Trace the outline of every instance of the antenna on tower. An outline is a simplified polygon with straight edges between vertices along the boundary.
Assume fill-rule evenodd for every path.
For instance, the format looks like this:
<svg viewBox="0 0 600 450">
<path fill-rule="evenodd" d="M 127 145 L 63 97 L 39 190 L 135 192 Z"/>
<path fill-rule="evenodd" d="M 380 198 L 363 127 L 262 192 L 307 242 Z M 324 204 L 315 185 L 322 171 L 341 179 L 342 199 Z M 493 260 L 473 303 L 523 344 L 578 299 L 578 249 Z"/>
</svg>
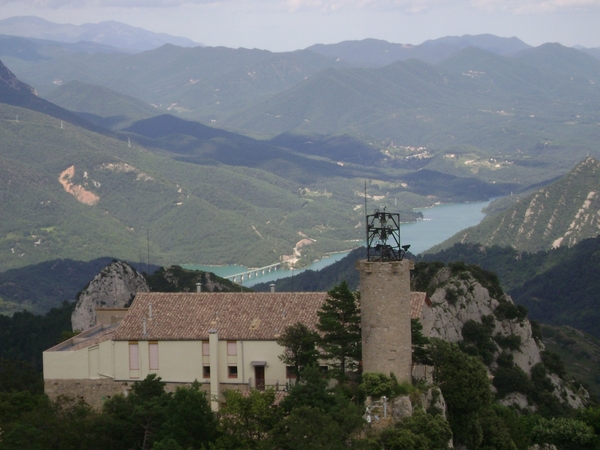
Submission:
<svg viewBox="0 0 600 450">
<path fill-rule="evenodd" d="M 128 147 L 131 148 L 131 142 L 129 136 L 128 139 Z"/>
<path fill-rule="evenodd" d="M 63 120 L 61 120 L 61 123 L 60 128 L 63 129 L 64 129 L 63 122 Z"/>
<path fill-rule="evenodd" d="M 365 213 L 366 215 L 367 207 L 367 183 L 365 180 L 364 185 L 364 199 Z"/>
</svg>

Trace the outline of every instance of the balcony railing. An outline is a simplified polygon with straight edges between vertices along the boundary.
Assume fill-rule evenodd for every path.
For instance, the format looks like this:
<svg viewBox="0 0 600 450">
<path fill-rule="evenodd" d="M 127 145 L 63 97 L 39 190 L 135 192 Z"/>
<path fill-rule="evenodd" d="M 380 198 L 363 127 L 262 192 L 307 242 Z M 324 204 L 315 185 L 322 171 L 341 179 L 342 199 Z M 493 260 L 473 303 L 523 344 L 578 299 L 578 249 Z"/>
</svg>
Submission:
<svg viewBox="0 0 600 450">
<path fill-rule="evenodd" d="M 278 379 L 266 379 L 260 380 L 251 377 L 248 381 L 248 385 L 250 389 L 263 390 L 272 389 L 276 391 L 287 391 L 291 385 L 289 380 L 282 382 Z M 290 382 L 293 384 L 293 381 Z"/>
</svg>

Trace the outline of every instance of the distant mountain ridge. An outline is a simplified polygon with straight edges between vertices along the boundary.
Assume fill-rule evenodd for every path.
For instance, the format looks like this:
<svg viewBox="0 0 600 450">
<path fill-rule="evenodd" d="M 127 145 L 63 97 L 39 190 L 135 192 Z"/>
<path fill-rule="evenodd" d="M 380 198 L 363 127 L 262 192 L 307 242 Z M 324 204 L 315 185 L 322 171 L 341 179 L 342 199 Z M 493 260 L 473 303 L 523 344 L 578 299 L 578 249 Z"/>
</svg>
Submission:
<svg viewBox="0 0 600 450">
<path fill-rule="evenodd" d="M 21 81 L 0 61 L 0 103 L 2 103 L 25 108 L 42 113 L 73 124 L 89 130 L 108 134 L 108 131 L 98 127 L 73 113 L 54 104 L 38 96 L 34 88 Z"/>
<path fill-rule="evenodd" d="M 388 157 L 384 164 L 411 171 L 422 168 L 456 177 L 477 177 L 489 184 L 504 185 L 517 184 L 506 191 L 518 191 L 561 175 L 588 154 L 599 158 L 596 125 L 600 120 L 597 105 L 600 101 L 600 61 L 578 50 L 553 43 L 505 56 L 472 46 L 464 48 L 435 66 L 412 58 L 376 68 L 352 68 L 349 62 L 307 50 L 283 53 L 255 50 L 208 47 L 183 48 L 170 45 L 136 55 L 113 54 L 69 55 L 37 63 L 15 60 L 15 73 L 50 98 L 51 90 L 75 80 L 81 83 L 99 85 L 150 104 L 161 114 L 167 113 L 256 137 L 269 139 L 279 135 L 351 135 L 371 145 L 375 151 Z M 96 124 L 127 127 L 132 121 L 103 113 L 101 118 L 87 117 Z M 105 101 L 89 89 L 89 110 L 78 112 L 98 114 L 96 105 Z M 377 161 L 376 154 L 362 151 L 352 161 Z M 296 151 L 315 151 L 288 140 Z M 411 149 L 421 148 L 428 152 L 418 159 Z M 133 121 L 147 118 L 139 115 Z"/>
<path fill-rule="evenodd" d="M 456 243 L 477 243 L 488 247 L 492 246 L 511 247 L 521 251 L 532 252 L 560 247 L 571 247 L 585 239 L 596 237 L 600 230 L 600 162 L 594 158 L 588 157 L 562 178 L 531 195 L 501 213 L 483 220 L 479 225 L 463 230 L 444 242 L 430 249 L 427 253 L 434 253 L 450 247 Z"/>
<path fill-rule="evenodd" d="M 432 64 L 439 63 L 453 54 L 467 47 L 475 47 L 502 55 L 508 55 L 532 47 L 515 37 L 507 38 L 499 37 L 487 34 L 473 36 L 469 35 L 457 36 L 450 36 L 432 40 L 428 40 L 419 45 L 392 43 L 383 40 L 371 39 L 366 39 L 358 41 L 345 41 L 334 44 L 318 44 L 308 47 L 307 49 L 324 55 L 337 57 L 356 66 L 373 67 L 381 67 L 397 61 L 402 61 L 413 58 Z"/>
<path fill-rule="evenodd" d="M 150 118 L 163 112 L 156 108 L 136 98 L 119 93 L 103 86 L 84 83 L 77 81 L 71 81 L 58 87 L 48 95 L 44 96 L 46 99 L 64 108 L 74 112 L 98 126 L 112 130 L 118 130 L 130 126 L 134 121 Z"/>
<path fill-rule="evenodd" d="M 52 40 L 70 43 L 85 41 L 108 45 L 119 48 L 141 51 L 153 49 L 165 44 L 172 44 L 184 47 L 203 45 L 183 37 L 178 37 L 163 33 L 156 33 L 115 21 L 107 21 L 94 24 L 89 23 L 81 25 L 59 24 L 48 21 L 35 16 L 18 16 L 0 20 L 0 34 Z"/>
</svg>

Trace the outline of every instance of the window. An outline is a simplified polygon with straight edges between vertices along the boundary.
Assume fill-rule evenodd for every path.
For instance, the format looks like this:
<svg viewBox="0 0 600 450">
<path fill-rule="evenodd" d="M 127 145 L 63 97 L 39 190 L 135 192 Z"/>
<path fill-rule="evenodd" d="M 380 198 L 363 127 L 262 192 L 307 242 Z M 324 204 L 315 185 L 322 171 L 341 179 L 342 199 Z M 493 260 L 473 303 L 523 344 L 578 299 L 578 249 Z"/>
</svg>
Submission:
<svg viewBox="0 0 600 450">
<path fill-rule="evenodd" d="M 202 355 L 205 356 L 210 356 L 210 348 L 209 341 L 203 341 L 202 344 Z"/>
<path fill-rule="evenodd" d="M 230 356 L 237 356 L 237 342 L 235 341 L 228 341 L 227 344 L 227 355 Z"/>
<path fill-rule="evenodd" d="M 294 379 L 296 378 L 296 374 L 293 366 L 286 366 L 286 378 L 290 379 Z"/>
<path fill-rule="evenodd" d="M 238 378 L 238 370 L 237 366 L 228 366 L 228 377 L 231 378 Z"/>
<path fill-rule="evenodd" d="M 210 366 L 203 366 L 203 378 L 210 378 Z"/>
<path fill-rule="evenodd" d="M 130 370 L 139 370 L 139 346 L 137 342 L 130 342 L 129 345 L 129 366 Z"/>
<path fill-rule="evenodd" d="M 150 342 L 149 345 L 149 369 L 152 370 L 158 370 L 159 368 L 158 351 L 158 342 Z"/>
</svg>

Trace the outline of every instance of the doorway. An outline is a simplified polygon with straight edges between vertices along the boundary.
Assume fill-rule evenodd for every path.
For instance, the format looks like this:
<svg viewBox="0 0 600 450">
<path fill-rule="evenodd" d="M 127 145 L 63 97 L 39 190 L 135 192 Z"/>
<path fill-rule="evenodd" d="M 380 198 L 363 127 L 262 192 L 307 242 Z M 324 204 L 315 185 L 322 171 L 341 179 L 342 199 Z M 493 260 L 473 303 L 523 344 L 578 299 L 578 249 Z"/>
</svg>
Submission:
<svg viewBox="0 0 600 450">
<path fill-rule="evenodd" d="M 265 367 L 263 366 L 255 366 L 254 368 L 256 384 L 255 388 L 258 390 L 265 390 Z"/>
</svg>

